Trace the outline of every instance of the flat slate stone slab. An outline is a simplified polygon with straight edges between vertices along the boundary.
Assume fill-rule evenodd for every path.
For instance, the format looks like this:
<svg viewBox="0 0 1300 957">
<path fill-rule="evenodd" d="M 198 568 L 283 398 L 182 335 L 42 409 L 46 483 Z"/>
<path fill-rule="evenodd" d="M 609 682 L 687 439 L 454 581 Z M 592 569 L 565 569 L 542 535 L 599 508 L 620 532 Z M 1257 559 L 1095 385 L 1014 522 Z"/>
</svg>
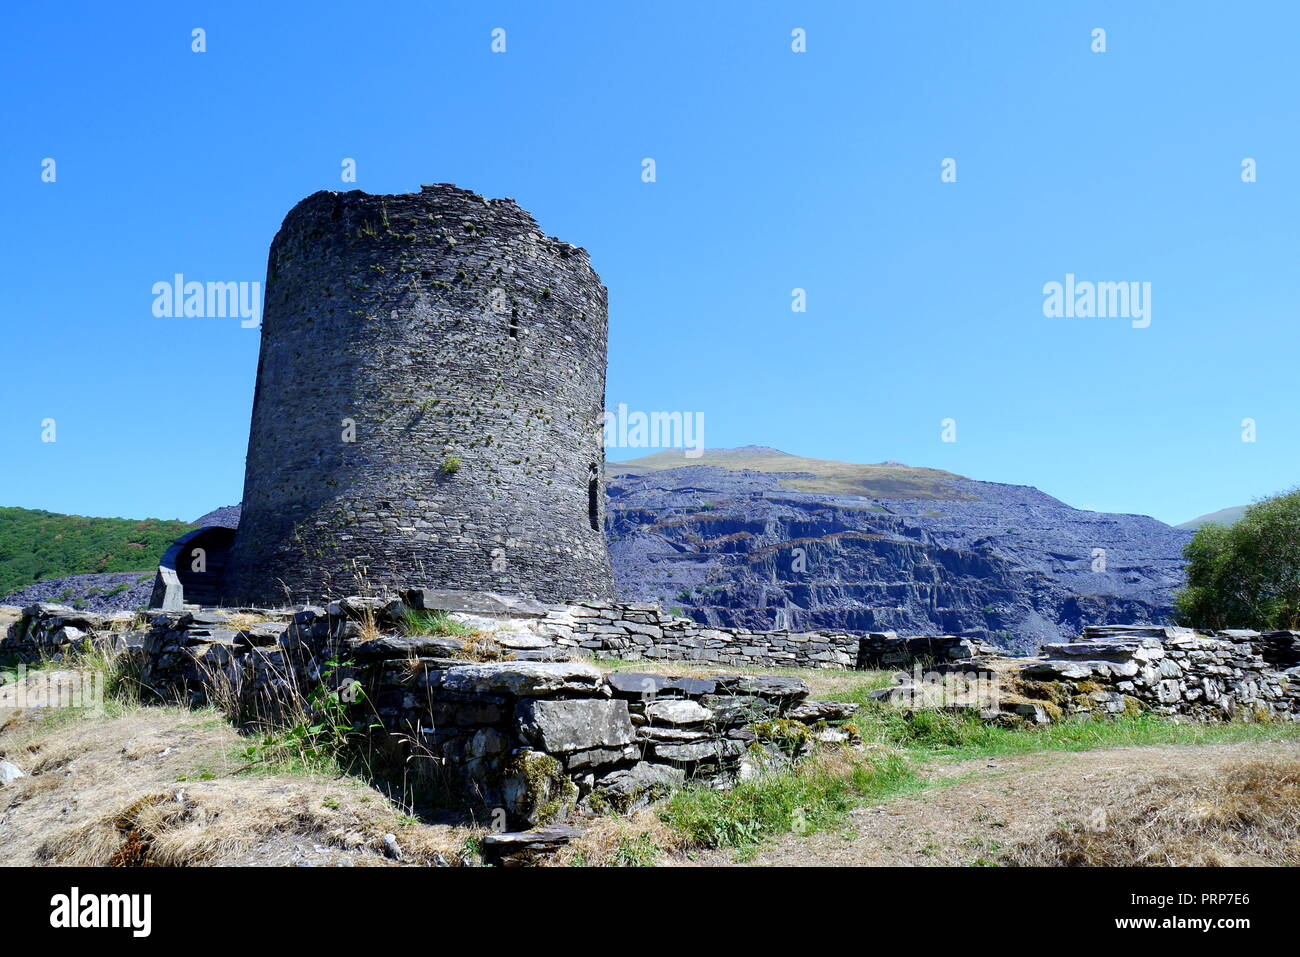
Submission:
<svg viewBox="0 0 1300 957">
<path fill-rule="evenodd" d="M 482 840 L 485 847 L 518 849 L 541 845 L 555 845 L 568 842 L 582 834 L 582 829 L 565 825 L 525 831 L 494 833 L 486 835 Z"/>
<path fill-rule="evenodd" d="M 606 675 L 606 681 L 617 696 L 635 700 L 643 698 L 678 693 L 688 696 L 695 696 L 714 693 L 717 685 L 716 681 L 710 678 L 674 677 L 644 672 L 616 672 Z"/>
<path fill-rule="evenodd" d="M 354 655 L 357 662 L 362 663 L 383 660 L 394 660 L 412 658 L 443 658 L 450 657 L 463 650 L 464 643 L 456 638 L 432 636 L 419 636 L 407 637 L 389 636 L 364 642 L 355 646 Z"/>
<path fill-rule="evenodd" d="M 546 637 L 519 632 L 497 631 L 491 636 L 503 647 L 518 650 L 528 650 L 554 647 L 554 643 Z"/>
<path fill-rule="evenodd" d="M 517 728 L 522 739 L 549 753 L 563 753 L 600 748 L 619 748 L 633 741 L 634 735 L 626 701 L 619 699 L 549 700 L 529 699 L 520 702 L 516 709 Z"/>
<path fill-rule="evenodd" d="M 441 679 L 441 687 L 448 691 L 471 693 L 506 694 L 522 697 L 540 697 L 566 691 L 598 695 L 603 689 L 603 674 L 599 669 L 582 662 L 541 662 L 513 661 L 491 663 L 460 665 L 447 670 Z"/>
<path fill-rule="evenodd" d="M 544 618 L 548 611 L 545 606 L 531 599 L 501 595 L 496 593 L 461 590 L 444 590 L 424 588 L 406 589 L 401 594 L 403 601 L 412 608 L 419 610 L 435 610 L 481 615 Z"/>
<path fill-rule="evenodd" d="M 485 836 L 482 843 L 485 858 L 490 862 L 508 866 L 527 864 L 538 856 L 550 853 L 581 836 L 583 830 L 569 825 L 557 825 L 527 831 L 496 833 Z"/>
<path fill-rule="evenodd" d="M 635 672 L 614 672 L 606 675 L 605 680 L 617 696 L 638 699 L 642 697 L 658 695 L 667 687 L 671 679 L 665 676 L 651 673 Z"/>
<path fill-rule="evenodd" d="M 693 701 L 680 699 L 665 699 L 651 702 L 645 706 L 646 717 L 655 722 L 672 725 L 687 725 L 698 724 L 709 721 L 714 717 L 714 713 Z"/>
<path fill-rule="evenodd" d="M 749 694 L 764 697 L 791 698 L 805 698 L 809 692 L 809 687 L 801 678 L 767 675 L 730 675 L 716 677 L 715 681 L 719 690 L 731 693 Z"/>
<path fill-rule="evenodd" d="M 823 700 L 810 700 L 797 705 L 788 712 L 786 717 L 791 719 L 809 723 L 824 720 L 840 720 L 851 716 L 861 707 L 857 704 L 844 702 Z"/>
<path fill-rule="evenodd" d="M 572 660 L 572 655 L 563 649 L 558 647 L 518 650 L 512 651 L 511 655 L 514 660 L 523 661 L 564 662 Z"/>
</svg>

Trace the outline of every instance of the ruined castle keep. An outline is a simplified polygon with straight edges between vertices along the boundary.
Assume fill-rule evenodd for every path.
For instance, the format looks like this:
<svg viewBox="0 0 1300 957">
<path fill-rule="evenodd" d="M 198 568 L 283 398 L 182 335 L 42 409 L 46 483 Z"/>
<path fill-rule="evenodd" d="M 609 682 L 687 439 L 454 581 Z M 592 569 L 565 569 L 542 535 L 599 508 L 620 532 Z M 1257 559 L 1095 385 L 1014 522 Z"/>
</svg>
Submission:
<svg viewBox="0 0 1300 957">
<path fill-rule="evenodd" d="M 584 250 L 542 234 L 531 216 L 510 199 L 493 200 L 441 183 L 409 195 L 316 192 L 290 211 L 271 245 L 241 519 L 224 576 L 223 600 L 226 605 L 284 605 L 409 583 L 438 588 L 488 590 L 552 601 L 610 596 L 613 582 L 604 535 L 603 448 L 601 430 L 607 350 L 607 295 Z"/>
</svg>

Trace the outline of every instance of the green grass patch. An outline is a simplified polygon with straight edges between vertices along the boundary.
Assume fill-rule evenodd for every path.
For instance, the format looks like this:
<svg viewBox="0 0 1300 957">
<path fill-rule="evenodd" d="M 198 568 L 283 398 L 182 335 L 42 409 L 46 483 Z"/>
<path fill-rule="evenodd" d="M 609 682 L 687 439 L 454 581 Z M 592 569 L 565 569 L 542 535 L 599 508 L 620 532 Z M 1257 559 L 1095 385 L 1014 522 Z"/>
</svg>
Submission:
<svg viewBox="0 0 1300 957">
<path fill-rule="evenodd" d="M 895 754 L 865 756 L 845 750 L 818 753 L 795 767 L 744 781 L 723 792 L 704 786 L 692 786 L 668 798 L 660 812 L 661 820 L 684 835 L 690 845 L 702 847 L 748 848 L 773 835 L 793 831 L 807 833 L 832 827 L 857 805 L 925 787 L 905 758 Z"/>
<path fill-rule="evenodd" d="M 1031 729 L 1012 729 L 985 724 L 974 711 L 951 712 L 932 710 L 909 712 L 873 702 L 861 709 L 849 722 L 863 738 L 907 750 L 913 757 L 923 760 L 936 758 L 959 759 L 1012 755 L 1041 751 L 1080 751 L 1101 748 L 1160 745 L 1195 745 L 1300 739 L 1300 723 L 1176 722 L 1164 717 L 1148 714 L 1110 719 L 1075 719 Z"/>
<path fill-rule="evenodd" d="M 401 623 L 403 634 L 409 637 L 422 636 L 454 637 L 472 634 L 472 629 L 452 619 L 446 611 L 418 610 L 407 607 L 402 610 Z"/>
<path fill-rule="evenodd" d="M 1069 752 L 1105 748 L 1162 745 L 1189 745 L 1300 740 L 1300 723 L 1192 723 L 1147 714 L 1113 719 L 1080 718 L 1038 728 L 1005 728 L 985 724 L 975 711 L 903 710 L 869 699 L 869 692 L 889 684 L 889 673 L 878 673 L 826 697 L 859 703 L 862 708 L 844 725 L 857 731 L 867 748 L 863 751 L 847 748 L 822 749 L 798 765 L 742 782 L 726 792 L 695 785 L 677 793 L 661 804 L 660 819 L 684 836 L 688 846 L 735 848 L 747 856 L 764 840 L 783 833 L 809 833 L 834 827 L 855 807 L 956 782 L 958 777 L 919 773 L 928 763 L 1049 751 Z"/>
<path fill-rule="evenodd" d="M 820 696 L 824 699 L 855 703 L 865 708 L 877 708 L 882 706 L 870 697 L 871 693 L 881 689 L 895 686 L 894 676 L 898 671 L 885 670 L 852 672 L 859 679 L 845 688 L 830 691 Z"/>
</svg>

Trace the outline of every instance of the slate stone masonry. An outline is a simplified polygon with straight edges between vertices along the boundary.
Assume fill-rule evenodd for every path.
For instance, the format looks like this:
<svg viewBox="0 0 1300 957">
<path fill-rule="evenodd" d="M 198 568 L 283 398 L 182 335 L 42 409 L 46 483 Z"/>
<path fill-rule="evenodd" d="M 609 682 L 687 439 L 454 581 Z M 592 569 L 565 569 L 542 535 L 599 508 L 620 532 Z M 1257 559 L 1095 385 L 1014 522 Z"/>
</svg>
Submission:
<svg viewBox="0 0 1300 957">
<path fill-rule="evenodd" d="M 1262 633 L 1243 629 L 1204 634 L 1185 627 L 1115 625 L 1088 627 L 1077 641 L 1044 645 L 1042 655 L 1023 664 L 1020 673 L 1026 682 L 1026 694 L 1041 694 L 1055 713 L 1044 716 L 1050 720 L 1062 714 L 1134 712 L 1138 710 L 1210 720 L 1300 720 L 1300 631 Z"/>
<path fill-rule="evenodd" d="M 506 600 L 507 616 L 457 613 L 456 620 L 474 630 L 475 638 L 399 634 L 403 612 L 420 598 L 409 593 L 404 600 L 355 597 L 290 611 L 210 609 L 151 612 L 135 622 L 79 615 L 67 607 L 45 604 L 28 607 L 0 645 L 0 653 L 51 657 L 96 642 L 110 644 L 135 658 L 141 688 L 163 700 L 218 703 L 247 720 L 274 718 L 285 705 L 310 708 L 318 688 L 336 689 L 348 706 L 355 730 L 370 736 L 377 767 L 396 767 L 405 779 L 454 789 L 485 815 L 503 809 L 508 825 L 535 826 L 561 821 L 576 809 L 626 811 L 656 800 L 693 778 L 723 784 L 787 764 L 819 740 L 844 741 L 846 736 L 821 723 L 851 716 L 857 704 L 808 700 L 808 686 L 801 678 L 777 675 L 719 674 L 695 677 L 604 671 L 565 652 L 526 626 L 541 620 L 528 605 Z M 473 660 L 484 649 L 483 635 L 497 660 Z"/>
<path fill-rule="evenodd" d="M 965 707 L 958 702 L 917 703 L 919 671 L 996 675 L 994 699 L 976 704 L 985 720 L 1016 725 L 1045 723 L 1076 715 L 1113 716 L 1149 712 L 1199 720 L 1300 720 L 1300 632 L 1202 634 L 1186 629 L 1140 625 L 1091 627 L 1077 641 L 1047 645 L 1033 658 L 1008 658 L 985 644 L 960 636 L 900 638 L 886 633 L 861 636 L 710 629 L 644 604 L 595 601 L 553 606 L 518 597 L 416 588 L 383 597 L 350 597 L 319 606 L 275 610 L 206 608 L 104 616 L 44 602 L 22 609 L 0 644 L 0 657 L 35 660 L 106 644 L 134 657 L 141 685 L 166 700 L 217 701 L 245 716 L 274 717 L 279 707 L 310 702 L 317 687 L 348 691 L 357 728 L 369 733 L 380 760 L 461 792 L 473 807 L 505 810 L 509 826 L 538 826 L 560 821 L 576 809 L 626 811 L 656 800 L 693 777 L 721 785 L 772 769 L 807 752 L 815 741 L 845 742 L 847 732 L 824 724 L 853 715 L 855 703 L 807 700 L 808 685 L 794 675 L 725 673 L 726 666 L 914 668 L 871 696 L 906 707 Z M 713 663 L 721 672 L 680 676 L 601 669 L 584 657 L 654 658 Z M 409 610 L 448 610 L 461 635 L 403 634 Z"/>
<path fill-rule="evenodd" d="M 414 581 L 450 588 L 495 590 L 552 601 L 611 595 L 612 578 L 603 530 L 605 502 L 601 427 L 607 351 L 607 296 L 583 249 L 543 235 L 530 215 L 509 199 L 492 200 L 442 183 L 410 195 L 316 192 L 290 211 L 271 245 L 241 520 L 224 582 L 224 605 L 284 605 L 324 599 Z"/>
</svg>

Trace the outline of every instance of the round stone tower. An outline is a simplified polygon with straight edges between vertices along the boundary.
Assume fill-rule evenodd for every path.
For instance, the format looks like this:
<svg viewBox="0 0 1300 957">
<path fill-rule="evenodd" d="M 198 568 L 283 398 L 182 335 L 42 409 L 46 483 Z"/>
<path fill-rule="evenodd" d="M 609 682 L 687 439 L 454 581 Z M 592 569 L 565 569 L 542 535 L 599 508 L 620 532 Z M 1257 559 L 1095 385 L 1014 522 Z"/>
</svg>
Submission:
<svg viewBox="0 0 1300 957">
<path fill-rule="evenodd" d="M 607 348 L 607 295 L 584 250 L 542 234 L 531 216 L 510 199 L 490 200 L 445 183 L 409 195 L 317 192 L 291 210 L 271 245 L 241 519 L 227 566 L 223 597 L 226 605 L 280 605 L 398 586 L 488 590 L 553 602 L 612 595 L 612 573 L 605 540 L 602 422 Z"/>
</svg>

